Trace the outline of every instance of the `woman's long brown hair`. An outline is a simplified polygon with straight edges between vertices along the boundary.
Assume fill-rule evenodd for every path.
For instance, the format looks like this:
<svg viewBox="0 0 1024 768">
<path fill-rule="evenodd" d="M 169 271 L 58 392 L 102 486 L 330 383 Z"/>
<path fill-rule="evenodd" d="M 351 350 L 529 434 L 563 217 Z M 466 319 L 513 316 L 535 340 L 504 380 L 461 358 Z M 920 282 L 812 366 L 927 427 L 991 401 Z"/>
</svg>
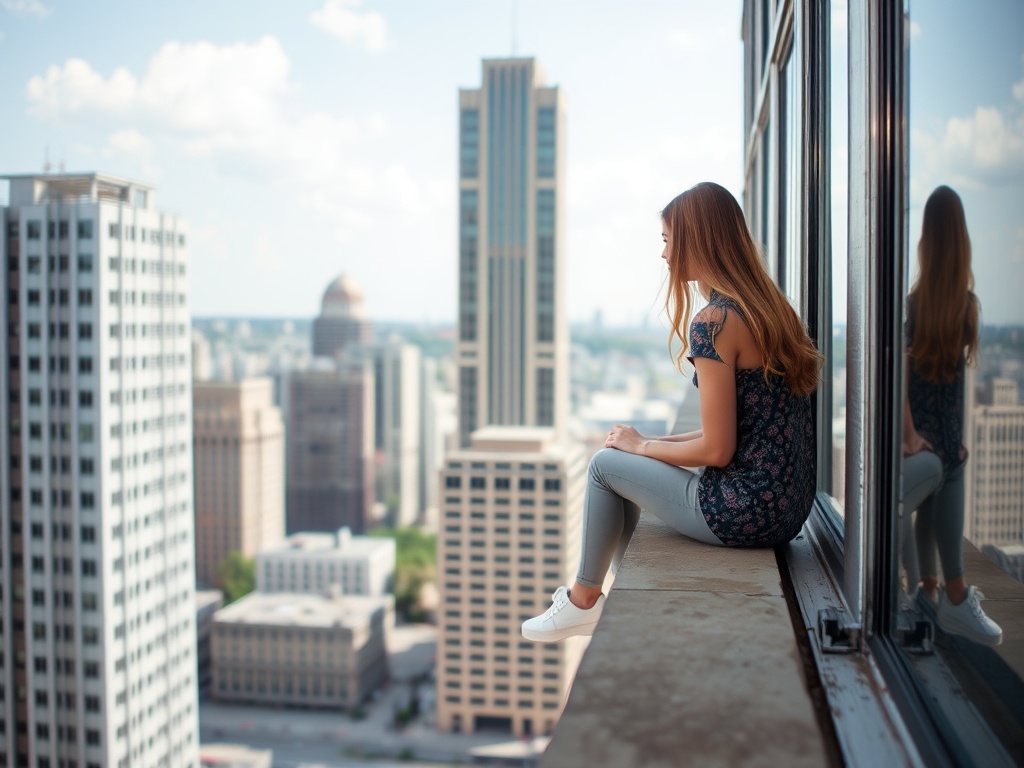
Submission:
<svg viewBox="0 0 1024 768">
<path fill-rule="evenodd" d="M 688 348 L 687 331 L 694 308 L 687 280 L 699 280 L 705 287 L 731 299 L 738 304 L 762 354 L 766 381 L 771 373 L 782 376 L 793 393 L 803 396 L 814 390 L 819 380 L 822 359 L 801 320 L 763 265 L 758 248 L 750 233 L 740 207 L 730 192 L 718 184 L 703 182 L 677 196 L 661 212 L 670 234 L 669 273 L 666 307 L 671 321 L 670 348 L 676 339 L 682 343 L 675 360 L 680 370 Z"/>
<path fill-rule="evenodd" d="M 971 245 L 961 199 L 953 189 L 943 185 L 934 190 L 925 204 L 921 236 L 918 247 L 919 273 L 911 292 L 909 304 L 913 307 L 913 333 L 909 353 L 915 369 L 926 381 L 949 382 L 955 378 L 966 347 L 966 360 L 973 365 L 979 341 L 979 303 L 973 292 L 974 281 L 971 266 Z"/>
</svg>

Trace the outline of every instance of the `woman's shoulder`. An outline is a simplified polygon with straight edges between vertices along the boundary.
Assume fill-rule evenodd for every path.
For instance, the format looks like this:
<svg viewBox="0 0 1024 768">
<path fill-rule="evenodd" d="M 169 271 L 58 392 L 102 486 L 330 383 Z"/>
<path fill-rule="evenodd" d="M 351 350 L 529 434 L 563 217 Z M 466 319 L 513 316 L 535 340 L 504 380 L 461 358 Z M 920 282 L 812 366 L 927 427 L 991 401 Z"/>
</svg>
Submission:
<svg viewBox="0 0 1024 768">
<path fill-rule="evenodd" d="M 736 301 L 713 290 L 707 304 L 694 315 L 690 330 L 690 338 L 691 354 L 696 357 L 707 357 L 722 361 L 717 348 L 717 343 L 726 327 L 730 316 L 735 316 L 743 323 L 743 313 Z"/>
<path fill-rule="evenodd" d="M 744 315 L 743 310 L 737 300 L 713 290 L 710 295 L 707 304 L 694 315 L 693 322 L 712 325 L 723 326 L 731 313 L 735 313 L 742 319 Z"/>
</svg>

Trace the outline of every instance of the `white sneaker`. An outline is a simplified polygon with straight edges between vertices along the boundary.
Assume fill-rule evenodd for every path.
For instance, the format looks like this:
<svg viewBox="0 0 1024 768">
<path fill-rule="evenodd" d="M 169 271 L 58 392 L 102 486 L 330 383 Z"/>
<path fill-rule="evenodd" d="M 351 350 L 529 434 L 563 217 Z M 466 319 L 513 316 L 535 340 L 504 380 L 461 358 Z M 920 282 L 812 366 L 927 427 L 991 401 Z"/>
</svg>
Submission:
<svg viewBox="0 0 1024 768">
<path fill-rule="evenodd" d="M 571 603 L 566 586 L 560 586 L 552 596 L 553 605 L 543 614 L 522 623 L 522 636 L 531 641 L 550 642 L 574 636 L 591 636 L 597 624 L 603 609 L 605 597 L 602 593 L 592 608 L 584 610 Z"/>
<path fill-rule="evenodd" d="M 962 603 L 953 606 L 943 589 L 938 592 L 937 614 L 939 626 L 947 633 L 963 636 L 977 643 L 989 646 L 998 646 L 1002 639 L 1002 629 L 984 613 L 980 605 L 980 600 L 984 599 L 983 593 L 974 586 L 970 586 Z"/>
</svg>

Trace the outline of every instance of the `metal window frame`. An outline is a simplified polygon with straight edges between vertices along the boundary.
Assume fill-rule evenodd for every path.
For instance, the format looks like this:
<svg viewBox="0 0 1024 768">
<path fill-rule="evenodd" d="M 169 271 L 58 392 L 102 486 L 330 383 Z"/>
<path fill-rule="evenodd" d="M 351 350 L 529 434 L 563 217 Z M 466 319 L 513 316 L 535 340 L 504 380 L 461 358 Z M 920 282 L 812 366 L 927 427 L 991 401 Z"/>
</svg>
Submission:
<svg viewBox="0 0 1024 768">
<path fill-rule="evenodd" d="M 847 337 L 859 341 L 847 345 L 846 516 L 840 517 L 827 494 L 820 493 L 803 534 L 780 551 L 783 573 L 793 590 L 829 708 L 835 735 L 845 762 L 860 765 L 994 766 L 1014 764 L 971 701 L 963 696 L 941 658 L 931 662 L 930 678 L 948 681 L 926 687 L 893 638 L 897 599 L 891 587 L 899 572 L 894 533 L 899 515 L 903 376 L 902 325 L 907 248 L 908 62 L 906 0 L 849 0 L 850 104 L 848 291 Z M 801 174 L 808 294 L 806 310 L 809 328 L 829 360 L 831 355 L 831 244 L 829 146 L 830 5 L 799 0 L 781 5 L 772 31 L 792 27 L 800 37 L 804 67 L 803 115 L 805 136 Z M 819 435 L 830 434 L 830 384 L 815 393 Z M 819 485 L 826 486 L 831 475 L 831 446 L 819 446 Z M 770 72 L 766 72 L 758 90 L 763 98 Z M 759 99 L 755 115 L 769 108 Z"/>
</svg>

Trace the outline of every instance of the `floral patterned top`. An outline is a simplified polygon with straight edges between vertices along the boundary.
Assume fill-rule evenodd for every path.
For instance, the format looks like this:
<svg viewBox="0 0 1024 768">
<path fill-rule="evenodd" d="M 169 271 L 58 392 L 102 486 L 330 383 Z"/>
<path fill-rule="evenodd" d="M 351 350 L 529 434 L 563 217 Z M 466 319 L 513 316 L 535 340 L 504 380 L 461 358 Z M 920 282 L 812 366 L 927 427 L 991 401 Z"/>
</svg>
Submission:
<svg viewBox="0 0 1024 768">
<path fill-rule="evenodd" d="M 726 467 L 705 467 L 698 484 L 699 506 L 711 531 L 727 546 L 778 546 L 797 536 L 810 512 L 816 489 L 816 460 L 815 435 L 809 396 L 795 396 L 781 376 L 773 375 L 766 381 L 763 367 L 736 370 L 737 442 L 735 454 Z M 693 318 L 690 330 L 690 362 L 697 356 L 723 362 L 714 347 L 715 336 L 725 326 L 730 310 L 742 317 L 742 309 L 732 300 L 713 291 L 708 304 Z M 699 387 L 695 371 L 693 381 Z"/>
<path fill-rule="evenodd" d="M 966 356 L 961 356 L 954 379 L 949 382 L 935 382 L 924 379 L 917 372 L 914 365 L 908 365 L 908 380 L 907 389 L 909 405 L 915 428 L 921 436 L 929 442 L 940 459 L 947 477 L 958 466 L 966 460 L 961 455 L 963 436 L 963 421 Z M 905 335 L 906 347 L 910 348 L 914 334 L 914 302 L 912 296 L 908 301 Z"/>
</svg>

